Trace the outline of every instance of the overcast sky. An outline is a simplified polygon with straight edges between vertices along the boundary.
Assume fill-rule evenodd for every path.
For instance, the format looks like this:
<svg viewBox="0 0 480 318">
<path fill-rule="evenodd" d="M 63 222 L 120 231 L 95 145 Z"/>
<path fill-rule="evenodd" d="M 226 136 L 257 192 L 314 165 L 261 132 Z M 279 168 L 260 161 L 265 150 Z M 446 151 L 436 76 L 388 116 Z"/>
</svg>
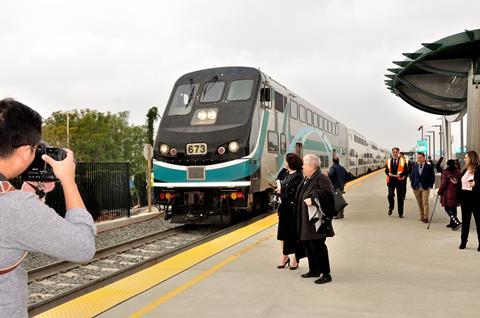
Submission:
<svg viewBox="0 0 480 318">
<path fill-rule="evenodd" d="M 266 1 L 118 1 L 40 1 L 0 0 L 0 98 L 12 97 L 34 108 L 46 118 L 54 111 L 84 108 L 115 112 L 128 110 L 131 123 L 143 124 L 148 107 L 157 106 L 163 111 L 174 82 L 184 73 L 201 69 L 222 66 L 248 66 L 257 67 L 323 110 L 383 146 L 399 145 L 403 149 L 410 149 L 419 137 L 418 126 L 439 123 L 436 116 L 416 110 L 388 91 L 384 84 L 386 69 L 393 67 L 392 61 L 403 59 L 402 53 L 418 50 L 423 42 L 431 42 L 467 29 L 480 29 L 480 1 L 402 0 Z"/>
</svg>

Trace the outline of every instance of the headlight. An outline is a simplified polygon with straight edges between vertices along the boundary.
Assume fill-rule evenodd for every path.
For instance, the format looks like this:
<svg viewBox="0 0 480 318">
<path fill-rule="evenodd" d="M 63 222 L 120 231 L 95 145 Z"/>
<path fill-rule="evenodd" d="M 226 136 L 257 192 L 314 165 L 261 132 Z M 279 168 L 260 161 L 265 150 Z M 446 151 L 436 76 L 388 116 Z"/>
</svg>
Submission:
<svg viewBox="0 0 480 318">
<path fill-rule="evenodd" d="M 205 111 L 199 111 L 197 115 L 198 119 L 203 121 L 204 120 L 207 118 L 207 112 Z"/>
<path fill-rule="evenodd" d="M 166 144 L 161 144 L 160 147 L 160 152 L 164 155 L 166 155 L 169 151 L 169 146 Z"/>
<path fill-rule="evenodd" d="M 228 148 L 230 152 L 234 152 L 238 151 L 239 147 L 239 143 L 236 141 L 232 141 L 228 144 Z"/>
<path fill-rule="evenodd" d="M 215 110 L 209 110 L 207 114 L 208 119 L 211 120 L 215 120 L 217 116 L 217 114 Z"/>
</svg>

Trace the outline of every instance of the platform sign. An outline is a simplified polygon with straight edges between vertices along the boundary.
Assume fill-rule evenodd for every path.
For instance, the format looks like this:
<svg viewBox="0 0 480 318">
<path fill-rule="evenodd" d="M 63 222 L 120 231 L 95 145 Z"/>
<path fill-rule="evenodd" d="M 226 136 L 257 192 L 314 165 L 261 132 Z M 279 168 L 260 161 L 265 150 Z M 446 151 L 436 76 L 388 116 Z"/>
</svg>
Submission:
<svg viewBox="0 0 480 318">
<path fill-rule="evenodd" d="M 427 140 L 417 140 L 417 147 L 416 151 L 419 152 L 426 153 L 424 154 L 428 153 L 428 144 Z"/>
</svg>

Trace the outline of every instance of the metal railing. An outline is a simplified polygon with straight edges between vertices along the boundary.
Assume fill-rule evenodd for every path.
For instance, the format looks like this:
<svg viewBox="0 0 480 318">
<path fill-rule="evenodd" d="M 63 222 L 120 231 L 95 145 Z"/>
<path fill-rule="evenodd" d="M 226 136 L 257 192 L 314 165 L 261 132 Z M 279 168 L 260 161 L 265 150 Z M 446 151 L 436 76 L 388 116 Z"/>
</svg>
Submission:
<svg viewBox="0 0 480 318">
<path fill-rule="evenodd" d="M 110 220 L 122 217 L 130 217 L 129 162 L 115 163 L 96 163 L 78 162 L 76 166 L 76 181 L 81 195 L 88 210 L 96 221 L 101 221 Z M 63 190 L 61 186 L 57 183 L 55 189 L 46 196 L 46 204 L 55 210 L 61 216 L 65 216 L 65 204 Z M 15 187 L 20 188 L 23 182 L 22 177 L 18 177 L 11 181 Z"/>
</svg>

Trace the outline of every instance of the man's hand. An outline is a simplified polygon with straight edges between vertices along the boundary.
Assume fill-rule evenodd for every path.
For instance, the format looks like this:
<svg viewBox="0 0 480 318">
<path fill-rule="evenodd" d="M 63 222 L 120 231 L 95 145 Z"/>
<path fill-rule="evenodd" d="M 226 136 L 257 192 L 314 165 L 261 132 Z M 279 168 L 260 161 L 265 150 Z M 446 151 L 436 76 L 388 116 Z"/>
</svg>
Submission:
<svg viewBox="0 0 480 318">
<path fill-rule="evenodd" d="M 43 155 L 42 158 L 45 162 L 51 166 L 54 174 L 60 181 L 63 185 L 66 182 L 75 182 L 75 166 L 76 168 L 73 152 L 68 149 L 64 149 L 66 153 L 65 159 L 61 161 L 57 161 L 47 155 Z"/>
</svg>

